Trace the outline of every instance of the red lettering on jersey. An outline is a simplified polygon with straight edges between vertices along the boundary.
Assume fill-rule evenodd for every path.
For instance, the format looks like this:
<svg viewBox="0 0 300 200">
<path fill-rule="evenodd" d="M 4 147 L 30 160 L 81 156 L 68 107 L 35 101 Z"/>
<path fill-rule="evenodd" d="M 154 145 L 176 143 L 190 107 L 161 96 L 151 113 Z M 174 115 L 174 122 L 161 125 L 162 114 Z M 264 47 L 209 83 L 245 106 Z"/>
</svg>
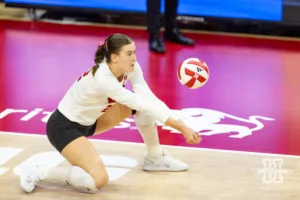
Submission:
<svg viewBox="0 0 300 200">
<path fill-rule="evenodd" d="M 108 98 L 108 102 L 109 104 L 113 103 L 117 102 L 116 101 L 110 98 Z"/>
<path fill-rule="evenodd" d="M 77 79 L 77 82 L 81 80 L 81 78 L 87 76 L 92 69 L 91 69 L 87 71 L 81 76 Z"/>
<path fill-rule="evenodd" d="M 103 110 L 100 112 L 106 112 L 111 106 L 115 104 L 116 101 L 110 98 L 106 99 L 108 100 L 108 104 L 110 104 Z"/>
<path fill-rule="evenodd" d="M 105 109 L 100 112 L 105 112 L 113 105 L 108 105 Z"/>
</svg>

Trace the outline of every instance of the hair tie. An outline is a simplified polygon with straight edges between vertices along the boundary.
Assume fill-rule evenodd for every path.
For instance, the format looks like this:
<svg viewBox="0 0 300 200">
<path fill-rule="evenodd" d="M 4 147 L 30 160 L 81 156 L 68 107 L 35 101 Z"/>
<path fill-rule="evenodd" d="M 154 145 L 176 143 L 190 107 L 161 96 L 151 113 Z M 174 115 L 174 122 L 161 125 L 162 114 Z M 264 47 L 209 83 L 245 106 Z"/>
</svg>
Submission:
<svg viewBox="0 0 300 200">
<path fill-rule="evenodd" d="M 107 50 L 105 44 L 101 43 L 100 44 L 102 51 L 105 51 L 103 52 L 107 53 Z"/>
</svg>

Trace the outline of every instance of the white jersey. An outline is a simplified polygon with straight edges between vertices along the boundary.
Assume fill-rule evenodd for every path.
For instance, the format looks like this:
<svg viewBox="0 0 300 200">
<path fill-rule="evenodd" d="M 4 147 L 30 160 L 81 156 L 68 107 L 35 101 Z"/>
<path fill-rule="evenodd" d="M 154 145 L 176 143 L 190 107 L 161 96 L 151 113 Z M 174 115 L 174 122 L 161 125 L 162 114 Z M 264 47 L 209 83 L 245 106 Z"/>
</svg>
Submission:
<svg viewBox="0 0 300 200">
<path fill-rule="evenodd" d="M 170 116 L 170 109 L 152 93 L 146 82 L 145 82 L 141 68 L 138 62 L 135 64 L 133 73 L 124 74 L 122 80 L 120 81 L 113 75 L 106 62 L 100 64 L 94 76 L 91 69 L 85 73 L 74 83 L 60 102 L 58 108 L 63 115 L 71 121 L 76 122 L 82 125 L 93 125 L 100 116 L 104 114 L 106 110 L 116 102 L 127 106 L 132 109 L 142 112 L 145 112 L 159 122 L 164 123 Z M 124 87 L 128 79 L 131 82 L 134 93 Z"/>
</svg>

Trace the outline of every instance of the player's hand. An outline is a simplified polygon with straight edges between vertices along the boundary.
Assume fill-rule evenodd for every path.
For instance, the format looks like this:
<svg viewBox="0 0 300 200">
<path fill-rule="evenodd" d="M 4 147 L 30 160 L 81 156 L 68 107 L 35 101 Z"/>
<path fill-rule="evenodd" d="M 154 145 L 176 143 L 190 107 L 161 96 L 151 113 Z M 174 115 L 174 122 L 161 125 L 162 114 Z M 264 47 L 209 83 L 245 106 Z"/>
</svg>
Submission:
<svg viewBox="0 0 300 200">
<path fill-rule="evenodd" d="M 190 144 L 199 144 L 202 140 L 202 139 L 199 133 L 198 133 L 192 129 L 190 128 L 186 128 L 182 131 L 182 135 L 183 134 L 185 138 L 187 143 Z"/>
</svg>

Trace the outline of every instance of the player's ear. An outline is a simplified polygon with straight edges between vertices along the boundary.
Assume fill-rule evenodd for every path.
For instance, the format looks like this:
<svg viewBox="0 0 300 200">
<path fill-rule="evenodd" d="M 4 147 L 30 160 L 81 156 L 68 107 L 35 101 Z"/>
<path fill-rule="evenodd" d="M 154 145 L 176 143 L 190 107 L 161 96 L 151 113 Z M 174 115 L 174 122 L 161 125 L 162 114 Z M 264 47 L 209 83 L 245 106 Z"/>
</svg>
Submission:
<svg viewBox="0 0 300 200">
<path fill-rule="evenodd" d="M 117 62 L 117 55 L 115 54 L 111 54 L 111 61 L 113 62 Z"/>
</svg>

